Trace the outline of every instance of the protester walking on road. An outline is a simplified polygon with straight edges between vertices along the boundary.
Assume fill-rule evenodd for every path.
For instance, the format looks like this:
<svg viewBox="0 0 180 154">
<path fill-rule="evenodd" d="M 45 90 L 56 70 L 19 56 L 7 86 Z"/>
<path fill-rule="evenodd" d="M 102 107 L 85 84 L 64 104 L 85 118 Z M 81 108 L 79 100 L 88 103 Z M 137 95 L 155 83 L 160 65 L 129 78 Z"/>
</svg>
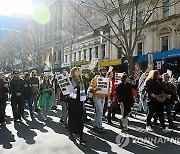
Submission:
<svg viewBox="0 0 180 154">
<path fill-rule="evenodd" d="M 94 123 L 93 125 L 94 129 L 100 132 L 104 132 L 104 129 L 102 125 L 103 111 L 104 106 L 105 102 L 105 98 L 108 97 L 109 94 L 105 94 L 97 93 L 97 91 L 101 88 L 98 88 L 98 77 L 103 78 L 105 78 L 107 73 L 106 67 L 105 69 L 104 67 L 99 69 L 100 75 L 96 76 L 91 82 L 90 86 L 89 87 L 89 91 L 92 91 L 93 93 L 93 100 L 95 105 L 95 109 L 96 113 L 95 114 Z M 109 89 L 108 90 L 109 92 Z"/>
<path fill-rule="evenodd" d="M 52 86 L 54 91 L 52 94 L 53 101 L 53 105 L 51 109 L 56 110 L 57 108 L 57 104 L 56 99 L 59 98 L 60 90 L 59 84 L 58 81 L 56 74 L 54 74 L 53 78 L 51 82 L 52 82 Z"/>
<path fill-rule="evenodd" d="M 32 97 L 34 109 L 34 111 L 37 111 L 35 112 L 39 111 L 39 109 L 37 105 L 38 96 L 39 92 L 39 79 L 35 76 L 37 76 L 37 73 L 34 69 L 31 73 L 31 78 L 30 79 L 32 86 Z"/>
<path fill-rule="evenodd" d="M 121 83 L 117 86 L 116 91 L 117 98 L 120 104 L 120 107 L 122 115 L 122 119 L 120 121 L 120 125 L 121 125 L 123 130 L 127 131 L 128 129 L 128 117 L 131 111 L 131 107 L 133 106 L 133 100 L 134 102 L 132 91 L 133 88 L 136 88 L 136 85 L 133 85 L 129 83 L 129 76 L 126 74 L 125 73 L 122 77 L 122 83 Z"/>
<path fill-rule="evenodd" d="M 81 77 L 80 74 L 78 67 L 75 67 L 71 69 L 71 73 L 70 73 L 72 78 L 71 80 L 74 90 L 72 93 L 70 93 L 68 100 L 68 109 L 69 119 L 68 123 L 70 135 L 70 139 L 73 141 L 75 141 L 74 135 L 72 134 L 79 134 L 80 138 L 80 143 L 86 143 L 86 142 L 83 138 L 83 130 L 84 126 L 83 119 L 83 106 L 84 102 L 86 99 L 85 86 Z"/>
<path fill-rule="evenodd" d="M 40 86 L 40 94 L 38 106 L 40 106 L 41 110 L 41 115 L 43 120 L 46 121 L 47 121 L 47 115 L 50 111 L 51 107 L 53 103 L 52 102 L 52 96 L 53 90 L 52 85 L 51 83 L 48 75 L 44 75 L 42 84 Z"/>
<path fill-rule="evenodd" d="M 8 83 L 7 85 L 4 81 L 4 73 L 2 72 L 0 72 L 0 126 L 2 126 L 6 125 L 5 119 L 5 115 L 6 101 L 7 97 L 6 99 L 6 94 L 8 90 Z"/>
<path fill-rule="evenodd" d="M 12 110 L 13 112 L 14 122 L 18 122 L 16 121 L 20 120 L 20 122 L 23 114 L 23 104 L 22 97 L 24 85 L 24 81 L 20 78 L 20 74 L 19 71 L 15 70 L 14 72 L 13 70 L 13 78 L 10 82 L 10 86 L 11 102 Z"/>
<path fill-rule="evenodd" d="M 60 98 L 60 103 L 62 107 L 61 118 L 60 116 L 60 121 L 66 129 L 68 126 L 68 114 L 67 99 L 67 95 L 63 95 L 62 90 L 60 90 L 60 96 L 59 100 Z M 63 70 L 62 73 L 63 76 L 67 77 L 68 76 L 68 72 L 65 70 Z"/>
<path fill-rule="evenodd" d="M 153 131 L 151 127 L 151 120 L 154 114 L 157 113 L 158 116 L 164 133 L 167 133 L 173 130 L 165 126 L 164 115 L 164 108 L 165 102 L 166 100 L 171 98 L 171 97 L 167 92 L 162 82 L 160 80 L 159 82 L 161 74 L 160 73 L 158 70 L 152 70 L 149 74 L 147 78 L 146 86 L 146 90 L 148 94 L 149 99 L 150 101 L 148 103 L 149 107 L 149 111 L 147 117 L 147 122 L 146 131 Z"/>
<path fill-rule="evenodd" d="M 27 102 L 28 105 L 31 118 L 32 120 L 34 117 L 34 115 L 32 103 L 33 103 L 32 98 L 32 86 L 30 78 L 30 74 L 29 73 L 25 74 L 24 84 L 23 95 L 23 104 L 25 108 Z"/>
<path fill-rule="evenodd" d="M 108 115 L 107 120 L 108 118 L 108 124 L 112 124 L 111 117 L 112 119 L 112 107 L 114 102 L 115 104 L 115 83 L 113 79 L 114 78 L 114 74 L 111 70 L 111 72 L 108 72 L 109 81 L 109 85 L 110 93 L 109 97 L 108 101 L 109 99 L 108 104 Z"/>
</svg>

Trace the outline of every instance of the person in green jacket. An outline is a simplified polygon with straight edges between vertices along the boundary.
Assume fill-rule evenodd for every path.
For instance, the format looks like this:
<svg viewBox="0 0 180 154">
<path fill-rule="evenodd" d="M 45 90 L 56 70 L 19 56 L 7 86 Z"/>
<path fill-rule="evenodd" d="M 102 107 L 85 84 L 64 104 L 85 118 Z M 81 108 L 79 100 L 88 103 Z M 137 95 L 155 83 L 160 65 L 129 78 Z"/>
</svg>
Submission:
<svg viewBox="0 0 180 154">
<path fill-rule="evenodd" d="M 47 121 L 47 115 L 49 112 L 51 108 L 52 104 L 52 96 L 53 90 L 51 82 L 49 79 L 49 77 L 46 73 L 43 78 L 43 81 L 40 86 L 40 94 L 38 106 L 40 106 L 41 110 L 42 119 L 45 121 Z"/>
</svg>

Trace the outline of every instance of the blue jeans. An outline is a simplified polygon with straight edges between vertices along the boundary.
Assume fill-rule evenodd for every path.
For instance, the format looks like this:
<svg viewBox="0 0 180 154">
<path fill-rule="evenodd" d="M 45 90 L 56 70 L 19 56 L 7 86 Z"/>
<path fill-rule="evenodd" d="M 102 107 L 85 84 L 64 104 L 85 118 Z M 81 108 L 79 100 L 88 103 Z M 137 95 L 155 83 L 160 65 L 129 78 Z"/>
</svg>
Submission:
<svg viewBox="0 0 180 154">
<path fill-rule="evenodd" d="M 172 119 L 172 115 L 171 110 L 172 112 L 172 107 L 171 102 L 166 102 L 165 105 L 165 110 L 167 113 L 167 117 L 169 125 L 172 125 L 173 121 Z"/>
<path fill-rule="evenodd" d="M 103 111 L 105 100 L 105 98 L 97 97 L 96 96 L 93 98 L 94 102 L 96 111 L 95 116 L 94 122 L 93 126 L 95 127 L 102 128 L 102 123 Z"/>
<path fill-rule="evenodd" d="M 41 112 L 42 118 L 43 120 L 47 120 L 47 115 L 50 111 L 51 107 L 49 104 L 51 98 L 50 94 L 46 93 L 46 98 L 44 106 L 41 106 Z"/>
<path fill-rule="evenodd" d="M 32 118 L 34 114 L 33 111 L 33 106 L 32 108 L 33 101 L 31 96 L 27 97 L 23 97 L 23 104 L 25 108 L 25 104 L 28 103 L 29 110 L 30 114 L 30 115 Z"/>
</svg>

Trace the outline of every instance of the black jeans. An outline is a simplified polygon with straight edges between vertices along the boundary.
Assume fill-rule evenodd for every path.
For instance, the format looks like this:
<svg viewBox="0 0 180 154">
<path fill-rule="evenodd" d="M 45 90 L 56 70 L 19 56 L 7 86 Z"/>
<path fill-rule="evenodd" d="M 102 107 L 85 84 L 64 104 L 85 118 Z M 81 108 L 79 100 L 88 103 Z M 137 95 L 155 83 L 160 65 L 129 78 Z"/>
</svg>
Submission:
<svg viewBox="0 0 180 154">
<path fill-rule="evenodd" d="M 105 98 L 105 101 L 103 111 L 103 117 L 104 117 L 108 109 L 108 98 Z"/>
<path fill-rule="evenodd" d="M 147 104 L 149 105 L 149 109 L 147 117 L 147 126 L 150 126 L 151 124 L 151 120 L 154 114 L 157 113 L 158 116 L 162 127 L 163 129 L 165 128 L 164 113 L 164 104 L 156 101 L 151 101 Z"/>
<path fill-rule="evenodd" d="M 12 95 L 11 98 L 11 103 L 13 114 L 14 120 L 21 119 L 21 118 L 23 114 L 23 110 L 24 106 L 23 105 L 22 96 L 18 97 L 16 95 Z"/>
<path fill-rule="evenodd" d="M 6 101 L 4 100 L 0 100 L 0 123 L 3 122 L 5 122 L 5 115 Z"/>
</svg>

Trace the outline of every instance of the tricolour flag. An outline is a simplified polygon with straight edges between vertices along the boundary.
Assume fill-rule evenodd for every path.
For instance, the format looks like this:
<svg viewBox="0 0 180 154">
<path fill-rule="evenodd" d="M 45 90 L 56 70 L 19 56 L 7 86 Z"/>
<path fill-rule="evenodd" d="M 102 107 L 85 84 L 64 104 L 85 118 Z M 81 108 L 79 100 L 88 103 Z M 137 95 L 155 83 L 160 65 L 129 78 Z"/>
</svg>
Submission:
<svg viewBox="0 0 180 154">
<path fill-rule="evenodd" d="M 45 61 L 45 65 L 49 68 L 51 68 L 50 57 L 49 53 Z"/>
</svg>

